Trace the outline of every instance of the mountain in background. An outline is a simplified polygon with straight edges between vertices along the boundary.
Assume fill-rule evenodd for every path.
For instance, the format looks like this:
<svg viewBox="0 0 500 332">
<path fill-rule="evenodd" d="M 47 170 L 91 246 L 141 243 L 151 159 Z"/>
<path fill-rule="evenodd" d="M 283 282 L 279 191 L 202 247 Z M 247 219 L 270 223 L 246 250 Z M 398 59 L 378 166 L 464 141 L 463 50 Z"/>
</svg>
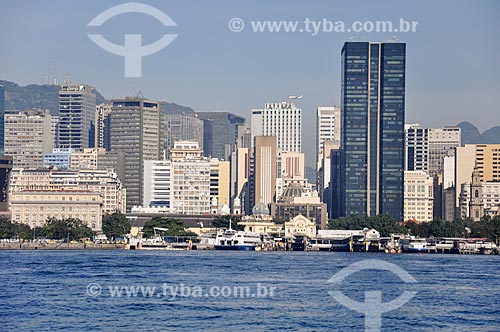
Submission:
<svg viewBox="0 0 500 332">
<path fill-rule="evenodd" d="M 492 127 L 481 134 L 477 127 L 470 123 L 465 121 L 458 124 L 457 126 L 461 128 L 461 141 L 462 145 L 465 144 L 500 144 L 500 126 Z"/>
<path fill-rule="evenodd" d="M 0 85 L 3 85 L 5 89 L 5 109 L 10 110 L 23 110 L 35 108 L 46 109 L 50 110 L 51 114 L 59 114 L 58 99 L 59 85 L 43 85 L 33 84 L 22 86 L 12 82 L 4 80 L 0 80 Z M 106 99 L 95 89 L 97 104 L 105 103 Z"/>
</svg>

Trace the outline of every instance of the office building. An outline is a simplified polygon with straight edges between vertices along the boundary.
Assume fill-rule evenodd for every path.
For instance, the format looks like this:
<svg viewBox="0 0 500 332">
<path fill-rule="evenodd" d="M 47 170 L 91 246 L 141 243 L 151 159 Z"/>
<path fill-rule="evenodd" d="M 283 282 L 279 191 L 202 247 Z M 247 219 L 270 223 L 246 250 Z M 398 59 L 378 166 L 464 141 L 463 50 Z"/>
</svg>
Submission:
<svg viewBox="0 0 500 332">
<path fill-rule="evenodd" d="M 277 174 L 276 160 L 277 140 L 275 136 L 255 136 L 252 171 L 253 193 L 250 204 L 254 206 L 261 203 L 267 206 L 275 200 L 276 188 L 276 172 Z"/>
<path fill-rule="evenodd" d="M 111 139 L 110 132 L 111 118 L 110 114 L 111 114 L 112 105 L 106 104 L 100 104 L 96 106 L 95 117 L 95 148 L 103 148 L 107 151 L 111 150 Z"/>
<path fill-rule="evenodd" d="M 70 169 L 75 170 L 97 170 L 98 166 L 99 158 L 107 153 L 106 152 L 105 148 L 87 148 L 82 150 L 73 152 L 70 157 Z"/>
<path fill-rule="evenodd" d="M 168 158 L 170 155 L 170 151 L 173 147 L 175 141 L 197 141 L 202 148 L 203 146 L 203 120 L 200 120 L 196 115 L 186 114 L 165 114 L 165 149 Z"/>
<path fill-rule="evenodd" d="M 158 207 L 171 208 L 172 183 L 172 160 L 146 160 L 144 163 L 144 190 L 143 207 Z"/>
<path fill-rule="evenodd" d="M 418 222 L 429 222 L 433 220 L 434 193 L 433 186 L 433 178 L 423 171 L 405 171 L 404 176 L 405 185 L 404 198 L 404 220 L 406 221 L 410 220 Z"/>
<path fill-rule="evenodd" d="M 143 202 L 144 160 L 159 160 L 162 155 L 163 146 L 162 133 L 162 124 L 158 102 L 136 97 L 129 97 L 111 101 L 113 105 L 111 113 L 111 150 L 115 152 L 124 152 L 124 177 L 122 178 L 127 192 L 127 206 L 129 210 L 134 206 L 140 206 Z"/>
<path fill-rule="evenodd" d="M 409 171 L 425 171 L 431 176 L 435 176 L 443 172 L 443 168 L 444 158 L 448 156 L 453 156 L 455 148 L 461 145 L 461 129 L 457 127 L 431 128 L 423 128 L 418 124 L 405 125 L 406 147 L 405 169 Z"/>
<path fill-rule="evenodd" d="M 4 215 L 8 209 L 8 192 L 10 176 L 13 164 L 13 158 L 10 156 L 0 155 L 0 215 Z"/>
<path fill-rule="evenodd" d="M 342 48 L 341 91 L 342 124 L 341 129 L 341 146 L 339 158 L 339 178 L 335 178 L 337 192 L 333 194 L 334 204 L 338 209 L 333 209 L 333 216 L 340 217 L 355 214 L 364 214 L 372 216 L 386 214 L 398 220 L 403 220 L 404 180 L 404 152 L 405 88 L 405 70 L 406 44 L 399 43 L 346 42 Z"/>
<path fill-rule="evenodd" d="M 71 158 L 71 154 L 76 150 L 68 148 L 54 148 L 51 153 L 44 154 L 43 159 L 43 168 L 54 168 L 62 170 L 66 170 L 70 168 Z"/>
<path fill-rule="evenodd" d="M 36 110 L 30 110 L 23 112 L 6 114 L 4 124 L 4 145 L 5 155 L 12 156 L 14 167 L 21 168 L 41 168 L 44 164 L 44 154 L 52 152 L 53 144 L 53 137 L 51 131 L 51 116 L 48 111 Z"/>
<path fill-rule="evenodd" d="M 321 169 L 324 156 L 324 141 L 335 142 L 339 142 L 336 144 L 340 145 L 341 116 L 340 112 L 340 107 L 334 106 L 329 107 L 318 107 L 316 117 L 316 142 L 317 172 Z"/>
<path fill-rule="evenodd" d="M 57 144 L 59 148 L 66 148 L 81 149 L 95 146 L 95 122 L 96 96 L 93 88 L 87 85 L 75 84 L 64 84 L 60 86 L 59 97 L 59 118 Z"/>
<path fill-rule="evenodd" d="M 266 103 L 263 109 L 251 109 L 251 129 L 252 141 L 258 136 L 275 136 L 277 148 L 284 152 L 301 152 L 302 136 L 302 110 L 290 102 L 282 102 L 278 103 Z"/>
<path fill-rule="evenodd" d="M 231 203 L 230 196 L 230 162 L 216 159 L 215 157 L 210 160 L 210 198 L 217 198 L 218 205 L 222 206 L 226 205 L 229 207 Z"/>
<path fill-rule="evenodd" d="M 223 160 L 228 160 L 234 145 L 236 145 L 238 139 L 241 132 L 240 126 L 246 127 L 245 118 L 228 112 L 197 112 L 197 117 L 203 121 L 203 149 L 206 156 Z"/>
<path fill-rule="evenodd" d="M 230 161 L 231 169 L 231 193 L 230 191 L 231 199 L 231 206 L 235 205 L 234 204 L 234 200 L 238 198 L 240 205 L 241 210 L 245 211 L 250 208 L 249 197 L 249 188 L 248 183 L 250 175 L 250 148 L 236 148 L 232 153 Z"/>
</svg>

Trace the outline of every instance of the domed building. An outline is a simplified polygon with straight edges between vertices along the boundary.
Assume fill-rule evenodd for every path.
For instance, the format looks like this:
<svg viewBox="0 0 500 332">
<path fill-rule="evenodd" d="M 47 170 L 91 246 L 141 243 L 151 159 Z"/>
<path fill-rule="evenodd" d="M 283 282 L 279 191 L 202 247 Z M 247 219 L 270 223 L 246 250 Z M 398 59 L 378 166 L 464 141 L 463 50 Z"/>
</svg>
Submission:
<svg viewBox="0 0 500 332">
<path fill-rule="evenodd" d="M 317 192 L 307 189 L 300 183 L 292 182 L 284 190 L 277 203 L 271 203 L 271 216 L 285 220 L 290 220 L 300 215 L 316 223 L 317 230 L 326 228 L 327 220 L 327 208 L 326 203 L 321 202 Z"/>
</svg>

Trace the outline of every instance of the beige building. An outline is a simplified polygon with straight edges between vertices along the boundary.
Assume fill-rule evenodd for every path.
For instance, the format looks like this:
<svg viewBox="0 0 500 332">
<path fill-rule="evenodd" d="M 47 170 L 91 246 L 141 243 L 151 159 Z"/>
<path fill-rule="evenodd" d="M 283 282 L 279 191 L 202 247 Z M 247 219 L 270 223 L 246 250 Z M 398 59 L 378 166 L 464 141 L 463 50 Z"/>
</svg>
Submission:
<svg viewBox="0 0 500 332">
<path fill-rule="evenodd" d="M 53 191 L 61 193 L 65 191 L 83 191 L 96 192 L 101 195 L 102 213 L 113 213 L 117 211 L 125 214 L 126 208 L 126 192 L 121 181 L 113 170 L 84 170 L 76 171 L 40 170 L 26 170 L 16 168 L 12 170 L 9 185 L 9 198 L 16 192 L 31 191 Z M 9 202 L 10 208 L 12 212 L 12 202 Z"/>
<path fill-rule="evenodd" d="M 5 114 L 5 126 L 4 133 L 5 155 L 13 157 L 13 166 L 23 168 L 43 168 L 44 154 L 52 151 L 54 140 L 52 129 L 52 124 L 50 112 L 39 110 L 28 110 L 28 111 L 11 114 Z"/>
<path fill-rule="evenodd" d="M 418 222 L 429 222 L 433 220 L 433 205 L 434 201 L 433 188 L 433 178 L 423 171 L 404 171 L 404 220 L 414 220 Z"/>
<path fill-rule="evenodd" d="M 83 190 L 48 191 L 40 190 L 35 191 L 27 190 L 27 191 L 15 191 L 10 198 L 10 204 L 13 221 L 29 225 L 31 228 L 43 226 L 48 218 L 54 217 L 58 219 L 73 218 L 79 219 L 89 227 L 96 231 L 102 230 L 102 197 L 100 193 Z"/>
<path fill-rule="evenodd" d="M 457 189 L 455 194 L 456 196 L 456 208 L 459 204 L 460 188 L 463 183 L 470 182 L 477 161 L 477 167 L 481 182 L 487 182 L 492 181 L 496 182 L 500 181 L 500 144 L 467 144 L 464 146 L 456 148 L 455 159 L 455 180 L 454 182 Z"/>
<path fill-rule="evenodd" d="M 210 162 L 210 197 L 217 197 L 218 205 L 225 205 L 230 206 L 230 161 L 224 161 L 212 158 Z"/>
<path fill-rule="evenodd" d="M 294 236 L 299 234 L 304 235 L 311 238 L 316 237 L 316 222 L 312 221 L 300 214 L 293 218 L 288 221 L 284 223 L 285 231 L 285 237 L 290 238 Z"/>
<path fill-rule="evenodd" d="M 283 228 L 283 224 L 277 224 L 273 222 L 273 217 L 267 214 L 260 214 L 256 215 L 242 216 L 242 220 L 237 224 L 244 227 L 244 231 L 256 233 L 261 234 L 274 235 L 279 236 Z"/>
<path fill-rule="evenodd" d="M 75 170 L 84 170 L 82 169 L 94 170 L 98 169 L 99 157 L 107 153 L 104 148 L 85 148 L 85 149 L 78 151 L 72 153 L 70 157 L 70 169 Z"/>
<path fill-rule="evenodd" d="M 231 175 L 230 193 L 233 203 L 237 199 L 239 199 L 240 206 L 240 211 L 246 211 L 249 205 L 248 198 L 249 198 L 246 194 L 250 173 L 250 148 L 236 148 L 232 153 L 230 162 L 231 168 L 230 177 Z"/>
<path fill-rule="evenodd" d="M 275 136 L 255 136 L 255 143 L 253 163 L 254 167 L 254 189 L 253 206 L 259 203 L 268 204 L 274 202 L 276 191 L 276 180 L 277 174 L 276 159 L 277 143 Z"/>
<path fill-rule="evenodd" d="M 304 153 L 294 152 L 281 152 L 281 178 L 305 179 L 305 157 Z"/>
</svg>

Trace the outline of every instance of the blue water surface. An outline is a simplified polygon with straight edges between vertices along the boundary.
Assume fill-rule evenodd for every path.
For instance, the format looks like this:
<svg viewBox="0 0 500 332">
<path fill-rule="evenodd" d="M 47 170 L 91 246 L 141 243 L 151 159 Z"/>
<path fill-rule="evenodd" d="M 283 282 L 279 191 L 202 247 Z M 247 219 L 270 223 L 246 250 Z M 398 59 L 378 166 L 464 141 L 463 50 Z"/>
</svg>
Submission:
<svg viewBox="0 0 500 332">
<path fill-rule="evenodd" d="M 475 256 L 420 254 L 391 255 L 367 253 L 276 252 L 151 251 L 0 251 L 0 331 L 291 331 L 365 331 L 365 315 L 351 310 L 334 301 L 328 291 L 340 291 L 357 302 L 364 302 L 365 291 L 382 291 L 382 301 L 386 302 L 396 298 L 406 291 L 417 291 L 416 296 L 402 307 L 382 314 L 382 331 L 500 331 L 500 256 Z M 327 283 L 337 272 L 355 262 L 369 259 L 381 259 L 395 264 L 407 271 L 416 279 L 418 283 L 406 283 L 388 271 L 364 270 L 347 277 L 340 285 Z M 118 295 L 112 291 L 125 287 L 148 287 L 155 292 Z M 238 296 L 228 294 L 236 286 L 246 286 L 251 292 Z M 183 294 L 171 295 L 177 286 L 177 292 L 184 288 Z"/>
</svg>

